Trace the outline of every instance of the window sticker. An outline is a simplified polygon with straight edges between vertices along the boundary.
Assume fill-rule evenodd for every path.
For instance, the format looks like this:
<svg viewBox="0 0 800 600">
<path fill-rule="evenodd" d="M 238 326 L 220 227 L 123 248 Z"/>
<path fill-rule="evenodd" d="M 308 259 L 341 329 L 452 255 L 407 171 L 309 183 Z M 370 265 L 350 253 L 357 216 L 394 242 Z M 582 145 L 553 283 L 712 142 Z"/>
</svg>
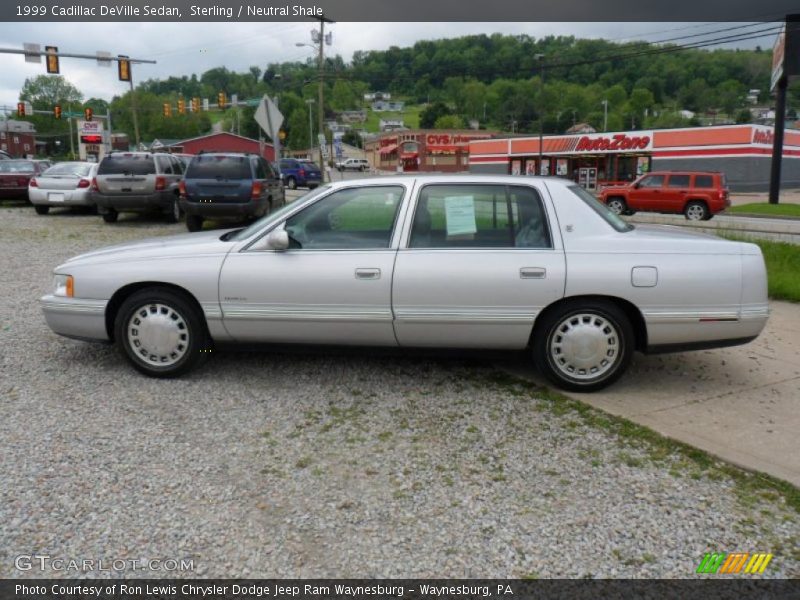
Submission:
<svg viewBox="0 0 800 600">
<path fill-rule="evenodd" d="M 445 198 L 445 211 L 447 234 L 449 236 L 457 236 L 475 234 L 477 230 L 474 201 L 472 196 L 452 196 Z"/>
</svg>

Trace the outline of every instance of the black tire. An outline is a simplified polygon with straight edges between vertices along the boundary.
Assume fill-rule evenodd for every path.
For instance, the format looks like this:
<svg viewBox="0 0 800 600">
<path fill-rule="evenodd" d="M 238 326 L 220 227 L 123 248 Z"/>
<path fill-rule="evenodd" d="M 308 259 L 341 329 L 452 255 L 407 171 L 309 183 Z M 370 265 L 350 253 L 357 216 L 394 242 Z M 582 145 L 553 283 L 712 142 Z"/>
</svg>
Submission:
<svg viewBox="0 0 800 600">
<path fill-rule="evenodd" d="M 47 215 L 49 212 L 50 207 L 47 205 L 34 205 L 34 207 L 36 214 L 41 215 Z"/>
<path fill-rule="evenodd" d="M 610 197 L 606 203 L 609 209 L 616 214 L 621 215 L 625 214 L 629 210 L 626 202 L 623 198 L 619 197 Z"/>
<path fill-rule="evenodd" d="M 118 221 L 119 214 L 116 210 L 112 208 L 108 208 L 105 213 L 102 214 L 102 217 L 105 223 L 114 223 Z"/>
<path fill-rule="evenodd" d="M 359 171 L 364 172 L 366 168 L 366 167 L 362 165 L 362 166 L 359 167 Z"/>
<path fill-rule="evenodd" d="M 114 330 L 116 344 L 122 353 L 138 371 L 149 376 L 163 378 L 179 376 L 199 366 L 209 357 L 212 346 L 205 322 L 199 311 L 184 294 L 165 287 L 152 287 L 135 292 L 123 302 L 115 318 Z M 148 342 L 158 343 L 147 337 L 142 324 L 148 318 L 158 319 L 155 326 L 164 323 L 168 330 L 161 334 L 160 342 L 167 337 L 171 337 L 166 345 L 175 348 L 146 348 Z"/>
<path fill-rule="evenodd" d="M 293 190 L 297 188 L 297 183 L 295 177 L 292 176 L 288 177 L 288 178 L 286 183 L 288 188 Z"/>
<path fill-rule="evenodd" d="M 684 209 L 684 214 L 687 220 L 699 221 L 708 219 L 710 212 L 705 202 L 695 200 L 687 203 Z"/>
<path fill-rule="evenodd" d="M 204 218 L 199 215 L 186 215 L 186 224 L 188 231 L 192 232 L 196 232 L 201 230 L 203 226 Z"/>
<path fill-rule="evenodd" d="M 165 215 L 166 221 L 169 223 L 175 223 L 179 222 L 181 214 L 180 206 L 179 201 L 177 197 L 175 197 L 170 205 L 169 210 Z"/>
<path fill-rule="evenodd" d="M 544 313 L 536 323 L 532 341 L 533 358 L 537 367 L 546 378 L 562 389 L 578 392 L 590 392 L 599 390 L 615 382 L 625 371 L 630 363 L 635 343 L 633 327 L 624 312 L 612 302 L 600 300 L 583 300 L 578 299 L 565 302 Z M 583 343 L 575 349 L 575 339 L 595 343 Z M 584 356 L 568 356 L 571 349 Z M 574 337 L 569 337 L 571 329 Z M 582 336 L 580 330 L 586 329 Z"/>
</svg>

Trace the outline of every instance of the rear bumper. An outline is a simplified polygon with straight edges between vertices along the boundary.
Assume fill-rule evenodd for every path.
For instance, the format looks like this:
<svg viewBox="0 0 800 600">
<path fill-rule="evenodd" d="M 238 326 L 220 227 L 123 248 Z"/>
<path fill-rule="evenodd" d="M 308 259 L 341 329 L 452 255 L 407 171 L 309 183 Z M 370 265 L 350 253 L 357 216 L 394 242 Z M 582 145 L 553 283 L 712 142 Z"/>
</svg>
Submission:
<svg viewBox="0 0 800 600">
<path fill-rule="evenodd" d="M 46 321 L 51 330 L 60 335 L 71 338 L 92 341 L 109 341 L 110 339 L 106 330 L 105 321 L 106 300 L 95 300 L 58 297 L 51 295 L 45 295 L 40 301 Z"/>
<path fill-rule="evenodd" d="M 180 201 L 181 209 L 188 215 L 193 215 L 211 218 L 220 217 L 251 217 L 261 215 L 268 207 L 267 199 L 237 203 L 220 202 L 216 203 L 204 203 L 182 199 Z"/>
<path fill-rule="evenodd" d="M 16 199 L 17 198 L 28 198 L 28 186 L 25 187 L 4 187 L 0 188 L 0 198 Z"/>
<path fill-rule="evenodd" d="M 93 192 L 90 196 L 93 201 L 97 204 L 100 213 L 107 212 L 107 209 L 113 209 L 119 212 L 149 212 L 158 210 L 166 212 L 171 210 L 172 203 L 176 198 L 175 192 L 170 191 L 162 191 L 148 194 L 129 194 L 111 195 L 98 192 Z"/>
<path fill-rule="evenodd" d="M 48 191 L 33 188 L 29 190 L 29 199 L 33 205 L 60 206 L 92 206 L 96 203 L 92 199 L 89 191 L 85 189 L 78 190 Z M 62 200 L 50 200 L 55 194 L 62 194 Z"/>
</svg>

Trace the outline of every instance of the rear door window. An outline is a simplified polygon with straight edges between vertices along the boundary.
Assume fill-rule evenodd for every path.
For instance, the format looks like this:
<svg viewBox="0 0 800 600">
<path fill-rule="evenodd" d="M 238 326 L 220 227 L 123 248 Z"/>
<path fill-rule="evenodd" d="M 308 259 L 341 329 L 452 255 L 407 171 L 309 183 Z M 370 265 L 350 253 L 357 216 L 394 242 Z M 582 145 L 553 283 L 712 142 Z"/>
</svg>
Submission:
<svg viewBox="0 0 800 600">
<path fill-rule="evenodd" d="M 669 176 L 667 187 L 672 188 L 688 188 L 690 183 L 690 175 L 686 174 L 676 175 L 674 174 Z"/>
<path fill-rule="evenodd" d="M 98 175 L 120 175 L 124 174 L 137 175 L 148 175 L 156 173 L 154 157 L 146 155 L 110 155 L 103 159 L 98 168 Z"/>
<path fill-rule="evenodd" d="M 251 177 L 250 170 L 249 157 L 241 156 L 198 155 L 192 161 L 185 175 L 187 179 L 248 179 Z"/>
</svg>

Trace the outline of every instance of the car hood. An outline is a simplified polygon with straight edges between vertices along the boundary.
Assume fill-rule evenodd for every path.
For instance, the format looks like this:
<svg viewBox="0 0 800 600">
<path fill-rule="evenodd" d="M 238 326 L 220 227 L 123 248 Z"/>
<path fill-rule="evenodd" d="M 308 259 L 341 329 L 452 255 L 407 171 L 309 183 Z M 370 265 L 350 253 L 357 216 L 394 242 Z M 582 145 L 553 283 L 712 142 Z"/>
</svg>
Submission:
<svg viewBox="0 0 800 600">
<path fill-rule="evenodd" d="M 191 255 L 195 256 L 212 254 L 227 253 L 234 246 L 234 242 L 220 240 L 227 230 L 214 230 L 210 231 L 151 238 L 109 246 L 75 256 L 71 258 L 57 268 L 74 266 L 81 264 L 147 260 Z"/>
</svg>

